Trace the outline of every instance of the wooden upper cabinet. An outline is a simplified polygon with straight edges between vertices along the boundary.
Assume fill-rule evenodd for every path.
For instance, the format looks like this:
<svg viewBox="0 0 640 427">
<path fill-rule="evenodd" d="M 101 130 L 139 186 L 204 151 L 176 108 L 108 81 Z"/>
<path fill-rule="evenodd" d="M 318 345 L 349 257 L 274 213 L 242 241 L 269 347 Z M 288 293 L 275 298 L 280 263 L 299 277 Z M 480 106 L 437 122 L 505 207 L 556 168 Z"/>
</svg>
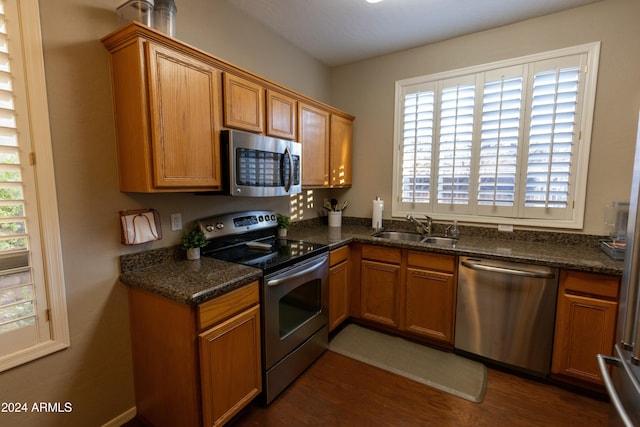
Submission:
<svg viewBox="0 0 640 427">
<path fill-rule="evenodd" d="M 264 133 L 264 109 L 265 103 L 264 88 L 258 84 L 236 75 L 228 73 L 224 73 L 224 126 L 253 132 Z"/>
<path fill-rule="evenodd" d="M 218 117 L 219 113 L 219 70 L 164 47 L 148 44 L 147 55 L 149 78 L 149 99 L 150 103 L 154 182 L 155 188 L 175 188 L 194 187 L 217 188 L 221 186 L 221 178 Z"/>
<path fill-rule="evenodd" d="M 343 112 L 276 84 L 136 22 L 131 22 L 104 37 L 102 41 L 110 53 L 111 72 L 115 114 L 120 192 L 190 192 L 223 190 L 220 152 L 220 131 L 226 127 L 297 141 L 303 143 L 303 187 L 343 187 L 351 185 L 351 116 Z"/>
<path fill-rule="evenodd" d="M 302 102 L 301 101 L 298 105 L 299 131 L 299 141 L 302 145 L 302 185 L 306 187 L 324 187 L 329 185 L 329 163 L 330 113 Z"/>
<path fill-rule="evenodd" d="M 184 192 L 220 190 L 222 186 L 219 140 L 221 125 L 221 81 L 220 72 L 209 64 L 183 52 L 180 47 L 157 43 L 131 32 L 136 26 L 126 26 L 102 40 L 111 53 L 110 57 L 116 127 L 120 191 L 133 192 Z"/>
<path fill-rule="evenodd" d="M 343 117 L 332 114 L 330 124 L 330 187 L 350 187 L 352 184 L 352 149 L 353 121 Z"/>
<path fill-rule="evenodd" d="M 292 140 L 296 139 L 297 124 L 297 101 L 293 98 L 278 92 L 268 89 L 266 92 L 266 115 L 267 119 L 266 126 L 266 134 L 269 136 Z"/>
</svg>

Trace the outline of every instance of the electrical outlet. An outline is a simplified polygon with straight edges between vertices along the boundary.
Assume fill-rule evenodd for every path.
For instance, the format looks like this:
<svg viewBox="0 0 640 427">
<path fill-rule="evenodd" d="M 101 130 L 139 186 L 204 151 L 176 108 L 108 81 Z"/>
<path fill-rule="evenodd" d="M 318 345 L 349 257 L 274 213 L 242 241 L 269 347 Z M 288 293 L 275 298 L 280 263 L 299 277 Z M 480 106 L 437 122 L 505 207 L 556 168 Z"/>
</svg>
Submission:
<svg viewBox="0 0 640 427">
<path fill-rule="evenodd" d="M 499 225 L 498 226 L 498 231 L 505 232 L 513 232 L 513 225 L 507 225 L 501 224 Z"/>
<path fill-rule="evenodd" d="M 181 213 L 173 213 L 175 214 L 171 214 L 170 219 L 171 217 L 171 230 L 173 231 L 177 231 L 182 230 L 182 218 Z"/>
</svg>

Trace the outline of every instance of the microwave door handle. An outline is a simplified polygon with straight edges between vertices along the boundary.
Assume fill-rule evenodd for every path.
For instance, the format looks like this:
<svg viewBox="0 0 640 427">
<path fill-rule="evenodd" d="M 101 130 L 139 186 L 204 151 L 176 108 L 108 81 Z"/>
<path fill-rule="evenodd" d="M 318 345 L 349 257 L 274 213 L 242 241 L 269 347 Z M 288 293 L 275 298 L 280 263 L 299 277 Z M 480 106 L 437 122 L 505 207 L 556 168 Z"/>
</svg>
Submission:
<svg viewBox="0 0 640 427">
<path fill-rule="evenodd" d="M 285 155 L 287 156 L 289 164 L 289 174 L 288 181 L 285 185 L 285 191 L 288 193 L 291 187 L 293 180 L 293 158 L 290 151 L 288 146 L 286 147 L 285 148 Z"/>
</svg>

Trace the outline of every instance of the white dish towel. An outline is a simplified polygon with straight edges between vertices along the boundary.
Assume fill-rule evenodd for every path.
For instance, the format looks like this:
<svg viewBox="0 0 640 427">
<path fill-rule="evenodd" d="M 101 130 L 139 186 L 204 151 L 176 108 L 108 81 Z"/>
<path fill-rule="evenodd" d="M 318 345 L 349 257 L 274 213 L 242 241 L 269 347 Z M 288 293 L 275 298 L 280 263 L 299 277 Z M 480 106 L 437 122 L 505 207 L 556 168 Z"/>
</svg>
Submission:
<svg viewBox="0 0 640 427">
<path fill-rule="evenodd" d="M 157 229 L 155 217 L 153 211 L 148 211 L 146 212 L 136 213 L 121 215 L 121 224 L 123 232 L 123 243 L 131 245 L 139 244 L 161 239 Z"/>
</svg>

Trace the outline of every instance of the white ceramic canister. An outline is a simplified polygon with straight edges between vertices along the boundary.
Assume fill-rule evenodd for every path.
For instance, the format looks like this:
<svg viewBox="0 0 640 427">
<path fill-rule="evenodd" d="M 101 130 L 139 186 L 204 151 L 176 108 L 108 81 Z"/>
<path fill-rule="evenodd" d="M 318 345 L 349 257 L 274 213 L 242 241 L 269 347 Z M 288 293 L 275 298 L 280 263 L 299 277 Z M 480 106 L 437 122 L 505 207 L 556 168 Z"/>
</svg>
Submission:
<svg viewBox="0 0 640 427">
<path fill-rule="evenodd" d="M 328 212 L 328 223 L 329 227 L 341 227 L 341 222 L 342 212 L 340 211 L 330 211 L 332 212 Z"/>
</svg>

